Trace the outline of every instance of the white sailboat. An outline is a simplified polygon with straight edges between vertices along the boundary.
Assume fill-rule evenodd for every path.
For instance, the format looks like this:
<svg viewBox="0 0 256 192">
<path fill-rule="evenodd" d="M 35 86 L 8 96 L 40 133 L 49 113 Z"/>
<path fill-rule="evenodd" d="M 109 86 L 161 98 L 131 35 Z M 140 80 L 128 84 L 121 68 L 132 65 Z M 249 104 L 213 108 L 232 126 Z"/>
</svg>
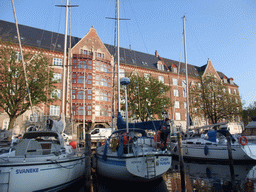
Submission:
<svg viewBox="0 0 256 192">
<path fill-rule="evenodd" d="M 62 135 L 60 134 L 64 131 L 65 125 L 63 120 L 58 122 L 53 120 L 48 119 L 45 130 L 35 131 L 29 131 L 25 133 L 20 141 L 17 145 L 11 147 L 9 151 L 0 152 L 0 192 L 13 192 L 48 191 L 56 191 L 62 189 L 78 180 L 84 175 L 86 168 L 86 160 L 84 148 L 78 148 L 74 145 L 70 143 L 70 145 L 66 144 Z M 67 21 L 68 5 L 68 0 L 67 0 L 66 9 L 66 19 Z M 18 38 L 20 37 L 18 27 L 17 28 Z M 64 53 L 64 62 L 66 59 L 66 53 Z M 63 70 L 64 72 L 65 65 L 64 64 Z M 20 46 L 21 51 L 22 53 L 21 44 Z M 66 51 L 66 45 L 64 49 Z M 16 14 L 15 19 L 16 21 Z M 17 27 L 17 20 L 16 25 Z"/>
<path fill-rule="evenodd" d="M 125 125 L 126 129 L 114 131 L 105 144 L 105 145 L 98 147 L 95 152 L 94 161 L 95 162 L 94 166 L 99 174 L 110 178 L 122 180 L 137 181 L 148 181 L 156 179 L 162 176 L 171 166 L 171 162 L 172 158 L 170 152 L 166 150 L 161 150 L 157 145 L 152 137 L 148 137 L 145 130 L 136 128 L 129 128 L 128 123 L 127 103 L 126 88 L 130 82 L 129 78 L 125 77 L 121 79 L 121 84 L 125 86 L 126 106 L 126 122 L 121 122 Z M 119 29 L 117 31 L 117 36 L 118 64 L 117 68 L 118 74 L 118 98 L 119 100 L 120 94 L 119 71 Z M 119 27 L 119 2 L 117 1 L 117 23 L 118 29 Z M 118 101 L 118 108 L 120 112 L 120 102 Z M 119 112 L 119 118 L 121 116 Z"/>
<path fill-rule="evenodd" d="M 182 141 L 183 154 L 183 158 L 188 159 L 194 159 L 220 161 L 229 161 L 229 156 L 227 142 L 227 136 L 231 136 L 231 145 L 232 157 L 234 161 L 252 160 L 256 160 L 256 144 L 255 140 L 251 140 L 244 136 L 234 135 L 232 137 L 227 128 L 226 123 L 217 123 L 219 124 L 214 124 L 202 127 L 197 129 L 205 128 L 209 128 L 222 125 L 222 129 L 218 130 L 214 130 L 208 131 L 207 135 L 203 135 L 199 138 L 187 138 Z M 172 143 L 172 154 L 175 156 L 179 156 L 179 152 L 177 148 L 179 142 L 174 142 L 176 143 Z M 190 123 L 188 107 L 189 106 L 188 97 L 188 83 L 186 83 L 187 88 L 187 130 L 188 132 L 188 127 Z M 183 18 L 184 31 L 183 36 L 184 34 L 184 44 L 186 49 L 185 26 L 185 15 Z M 186 50 L 185 51 L 186 73 L 186 82 L 188 82 L 187 67 L 186 54 Z"/>
</svg>

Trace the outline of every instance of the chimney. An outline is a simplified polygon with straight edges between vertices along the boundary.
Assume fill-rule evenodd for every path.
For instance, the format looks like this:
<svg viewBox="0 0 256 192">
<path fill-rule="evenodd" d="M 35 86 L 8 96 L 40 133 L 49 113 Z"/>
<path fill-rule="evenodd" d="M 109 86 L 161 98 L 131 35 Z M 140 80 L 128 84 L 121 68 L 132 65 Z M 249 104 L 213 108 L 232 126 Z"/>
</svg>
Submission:
<svg viewBox="0 0 256 192">
<path fill-rule="evenodd" d="M 155 54 L 155 56 L 158 57 L 159 55 L 156 49 Z"/>
</svg>

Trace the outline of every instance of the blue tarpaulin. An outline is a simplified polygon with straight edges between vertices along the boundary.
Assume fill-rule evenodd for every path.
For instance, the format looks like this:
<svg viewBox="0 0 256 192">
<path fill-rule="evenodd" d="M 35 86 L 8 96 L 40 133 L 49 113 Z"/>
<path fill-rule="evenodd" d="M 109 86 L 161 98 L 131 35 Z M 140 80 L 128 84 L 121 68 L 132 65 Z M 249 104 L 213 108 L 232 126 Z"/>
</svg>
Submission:
<svg viewBox="0 0 256 192">
<path fill-rule="evenodd" d="M 164 124 L 164 120 L 154 120 L 156 121 L 151 121 L 135 123 L 128 123 L 128 127 L 131 128 L 137 128 L 149 130 L 153 130 L 158 129 L 156 130 L 160 129 L 160 127 Z M 118 113 L 117 120 L 117 129 L 125 129 L 126 127 L 126 123 L 123 119 L 121 113 Z"/>
</svg>

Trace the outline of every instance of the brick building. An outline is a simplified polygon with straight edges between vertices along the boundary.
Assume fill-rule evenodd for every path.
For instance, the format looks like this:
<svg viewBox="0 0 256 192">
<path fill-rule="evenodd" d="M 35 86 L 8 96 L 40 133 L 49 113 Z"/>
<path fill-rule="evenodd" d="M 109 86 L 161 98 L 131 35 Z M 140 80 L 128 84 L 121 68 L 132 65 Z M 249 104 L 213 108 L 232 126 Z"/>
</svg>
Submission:
<svg viewBox="0 0 256 192">
<path fill-rule="evenodd" d="M 80 137 L 81 127 L 85 116 L 86 130 L 96 127 L 106 127 L 111 125 L 112 116 L 113 74 L 115 47 L 102 42 L 93 26 L 83 38 L 71 37 L 71 57 L 66 68 L 67 73 L 65 81 L 66 85 L 66 100 L 65 113 L 67 118 L 74 118 L 75 124 L 73 133 Z M 170 118 L 174 119 L 175 125 L 185 127 L 186 121 L 186 98 L 184 93 L 185 83 L 185 64 L 166 58 L 161 58 L 157 50 L 153 55 L 136 51 L 130 49 L 120 48 L 120 78 L 132 72 L 136 72 L 146 77 L 150 75 L 161 81 L 166 85 L 171 86 L 171 91 L 167 94 L 174 103 L 174 107 L 168 110 Z M 50 65 L 54 68 L 55 78 L 62 79 L 64 38 L 64 35 L 27 26 L 19 25 L 23 50 L 31 53 L 42 52 L 49 60 Z M 210 59 L 208 59 L 207 64 L 200 67 L 188 64 L 189 85 L 195 84 L 198 80 L 199 73 L 204 74 L 211 73 L 224 82 L 227 86 L 229 93 L 239 97 L 239 92 L 238 87 L 234 82 L 233 78 L 228 78 L 221 72 L 215 70 Z M 61 110 L 62 90 L 61 82 L 57 86 L 56 92 L 60 98 L 48 107 L 44 104 L 35 107 L 38 112 L 37 116 L 47 115 L 58 118 Z M 12 23 L 0 20 L 0 39 L 3 41 L 12 41 L 17 44 L 16 29 L 14 23 Z M 26 113 L 17 119 L 16 126 L 17 131 L 24 131 L 22 122 L 29 119 L 31 115 L 31 111 L 27 111 Z M 6 128 L 8 121 L 8 117 L 3 111 L 0 115 L 0 129 Z M 196 119 L 195 126 L 206 125 L 206 119 Z M 19 53 L 18 46 L 14 46 L 14 49 Z M 236 122 L 234 125 L 239 126 Z M 241 130 L 234 130 L 237 132 Z"/>
</svg>

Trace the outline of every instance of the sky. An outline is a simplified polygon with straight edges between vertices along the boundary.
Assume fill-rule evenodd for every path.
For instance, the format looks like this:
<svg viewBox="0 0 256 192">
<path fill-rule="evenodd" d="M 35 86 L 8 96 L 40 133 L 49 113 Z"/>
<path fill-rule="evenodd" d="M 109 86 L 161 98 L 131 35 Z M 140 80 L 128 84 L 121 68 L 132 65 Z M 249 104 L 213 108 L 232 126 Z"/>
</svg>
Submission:
<svg viewBox="0 0 256 192">
<path fill-rule="evenodd" d="M 208 58 L 212 61 L 213 65 L 217 71 L 224 73 L 229 78 L 233 78 L 235 83 L 239 86 L 240 95 L 245 107 L 256 101 L 256 0 L 159 0 L 120 0 L 120 18 L 130 19 L 120 21 L 120 46 L 126 48 L 130 48 L 137 51 L 154 55 L 156 49 L 161 57 L 184 62 L 184 47 L 182 42 L 183 30 L 183 16 L 185 16 L 187 63 L 197 66 L 204 66 L 207 62 Z M 114 20 L 105 17 L 115 17 L 115 8 L 116 0 L 71 0 L 71 4 L 80 6 L 71 8 L 71 35 L 77 37 L 82 38 L 89 30 L 93 25 L 96 30 L 103 43 L 114 44 L 114 32 L 115 24 Z M 15 7 L 18 23 L 33 27 L 64 34 L 65 30 L 65 8 L 57 7 L 54 5 L 65 5 L 67 0 L 14 0 Z M 0 19 L 7 21 L 14 22 L 14 17 L 11 0 L 1 0 L 0 11 Z"/>
</svg>

